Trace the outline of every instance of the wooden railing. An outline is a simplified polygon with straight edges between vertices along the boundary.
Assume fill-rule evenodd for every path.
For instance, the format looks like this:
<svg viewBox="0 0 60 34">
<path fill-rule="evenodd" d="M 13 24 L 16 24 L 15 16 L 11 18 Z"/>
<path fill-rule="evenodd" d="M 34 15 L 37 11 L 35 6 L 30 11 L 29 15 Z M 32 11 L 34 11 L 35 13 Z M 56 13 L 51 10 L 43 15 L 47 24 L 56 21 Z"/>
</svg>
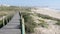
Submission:
<svg viewBox="0 0 60 34">
<path fill-rule="evenodd" d="M 21 12 L 19 12 L 20 16 L 20 20 L 21 30 L 21 34 L 25 34 L 25 29 L 24 18 L 22 16 L 24 15 L 21 15 Z"/>
<path fill-rule="evenodd" d="M 3 16 L 0 21 L 3 23 L 0 24 L 0 28 L 4 26 L 10 21 L 14 14 L 9 14 L 11 15 Z"/>
</svg>

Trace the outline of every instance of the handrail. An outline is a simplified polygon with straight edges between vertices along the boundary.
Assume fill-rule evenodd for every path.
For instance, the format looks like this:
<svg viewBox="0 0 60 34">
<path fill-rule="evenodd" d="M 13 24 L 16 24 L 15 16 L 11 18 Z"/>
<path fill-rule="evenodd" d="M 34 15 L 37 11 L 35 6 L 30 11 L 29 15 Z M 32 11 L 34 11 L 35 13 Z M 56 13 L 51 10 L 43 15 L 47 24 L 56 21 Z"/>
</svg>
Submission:
<svg viewBox="0 0 60 34">
<path fill-rule="evenodd" d="M 20 11 L 20 20 L 21 30 L 21 34 L 25 34 L 25 29 L 24 18 L 22 16 Z"/>
<path fill-rule="evenodd" d="M 9 21 L 11 18 L 11 16 L 12 18 L 14 14 L 10 15 L 3 16 L 1 19 L 2 21 L 2 27 L 6 25 Z M 10 17 L 9 18 L 9 16 L 10 16 Z"/>
</svg>

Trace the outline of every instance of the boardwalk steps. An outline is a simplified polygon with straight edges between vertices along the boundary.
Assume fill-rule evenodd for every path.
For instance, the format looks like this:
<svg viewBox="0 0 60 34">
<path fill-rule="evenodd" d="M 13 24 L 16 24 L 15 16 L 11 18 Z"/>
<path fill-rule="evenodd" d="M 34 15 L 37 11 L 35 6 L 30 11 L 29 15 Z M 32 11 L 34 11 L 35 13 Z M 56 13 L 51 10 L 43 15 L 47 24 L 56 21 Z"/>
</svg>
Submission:
<svg viewBox="0 0 60 34">
<path fill-rule="evenodd" d="M 15 16 L 14 14 L 14 16 L 10 22 L 6 25 L 0 29 L 0 34 L 21 34 L 20 25 L 20 19 L 19 21 L 20 17 L 18 12 Z"/>
</svg>

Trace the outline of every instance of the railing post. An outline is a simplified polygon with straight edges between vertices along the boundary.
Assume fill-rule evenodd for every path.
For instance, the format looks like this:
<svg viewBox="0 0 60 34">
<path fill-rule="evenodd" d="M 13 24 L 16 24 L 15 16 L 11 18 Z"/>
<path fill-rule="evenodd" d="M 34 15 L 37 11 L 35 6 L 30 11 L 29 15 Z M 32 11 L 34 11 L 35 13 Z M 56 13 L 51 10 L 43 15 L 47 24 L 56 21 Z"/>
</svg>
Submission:
<svg viewBox="0 0 60 34">
<path fill-rule="evenodd" d="M 5 25 L 4 20 L 4 15 L 3 18 L 3 27 Z"/>
<path fill-rule="evenodd" d="M 19 13 L 20 15 L 20 20 L 21 30 L 21 34 L 25 34 L 25 27 L 24 20 L 21 14 L 21 12 Z"/>
<path fill-rule="evenodd" d="M 24 19 L 22 17 L 22 34 L 25 34 L 25 28 Z"/>
</svg>

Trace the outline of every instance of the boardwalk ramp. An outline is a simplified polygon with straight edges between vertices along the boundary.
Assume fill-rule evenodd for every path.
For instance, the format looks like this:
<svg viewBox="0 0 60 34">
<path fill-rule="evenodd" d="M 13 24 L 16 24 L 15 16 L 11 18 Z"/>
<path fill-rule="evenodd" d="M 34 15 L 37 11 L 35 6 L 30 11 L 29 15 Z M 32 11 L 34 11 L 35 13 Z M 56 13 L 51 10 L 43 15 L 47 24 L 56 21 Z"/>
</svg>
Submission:
<svg viewBox="0 0 60 34">
<path fill-rule="evenodd" d="M 19 21 L 20 18 L 19 13 L 16 13 L 8 24 L 7 22 L 7 25 L 6 25 L 0 29 L 0 34 L 21 34 L 20 25 L 20 19 Z"/>
</svg>

